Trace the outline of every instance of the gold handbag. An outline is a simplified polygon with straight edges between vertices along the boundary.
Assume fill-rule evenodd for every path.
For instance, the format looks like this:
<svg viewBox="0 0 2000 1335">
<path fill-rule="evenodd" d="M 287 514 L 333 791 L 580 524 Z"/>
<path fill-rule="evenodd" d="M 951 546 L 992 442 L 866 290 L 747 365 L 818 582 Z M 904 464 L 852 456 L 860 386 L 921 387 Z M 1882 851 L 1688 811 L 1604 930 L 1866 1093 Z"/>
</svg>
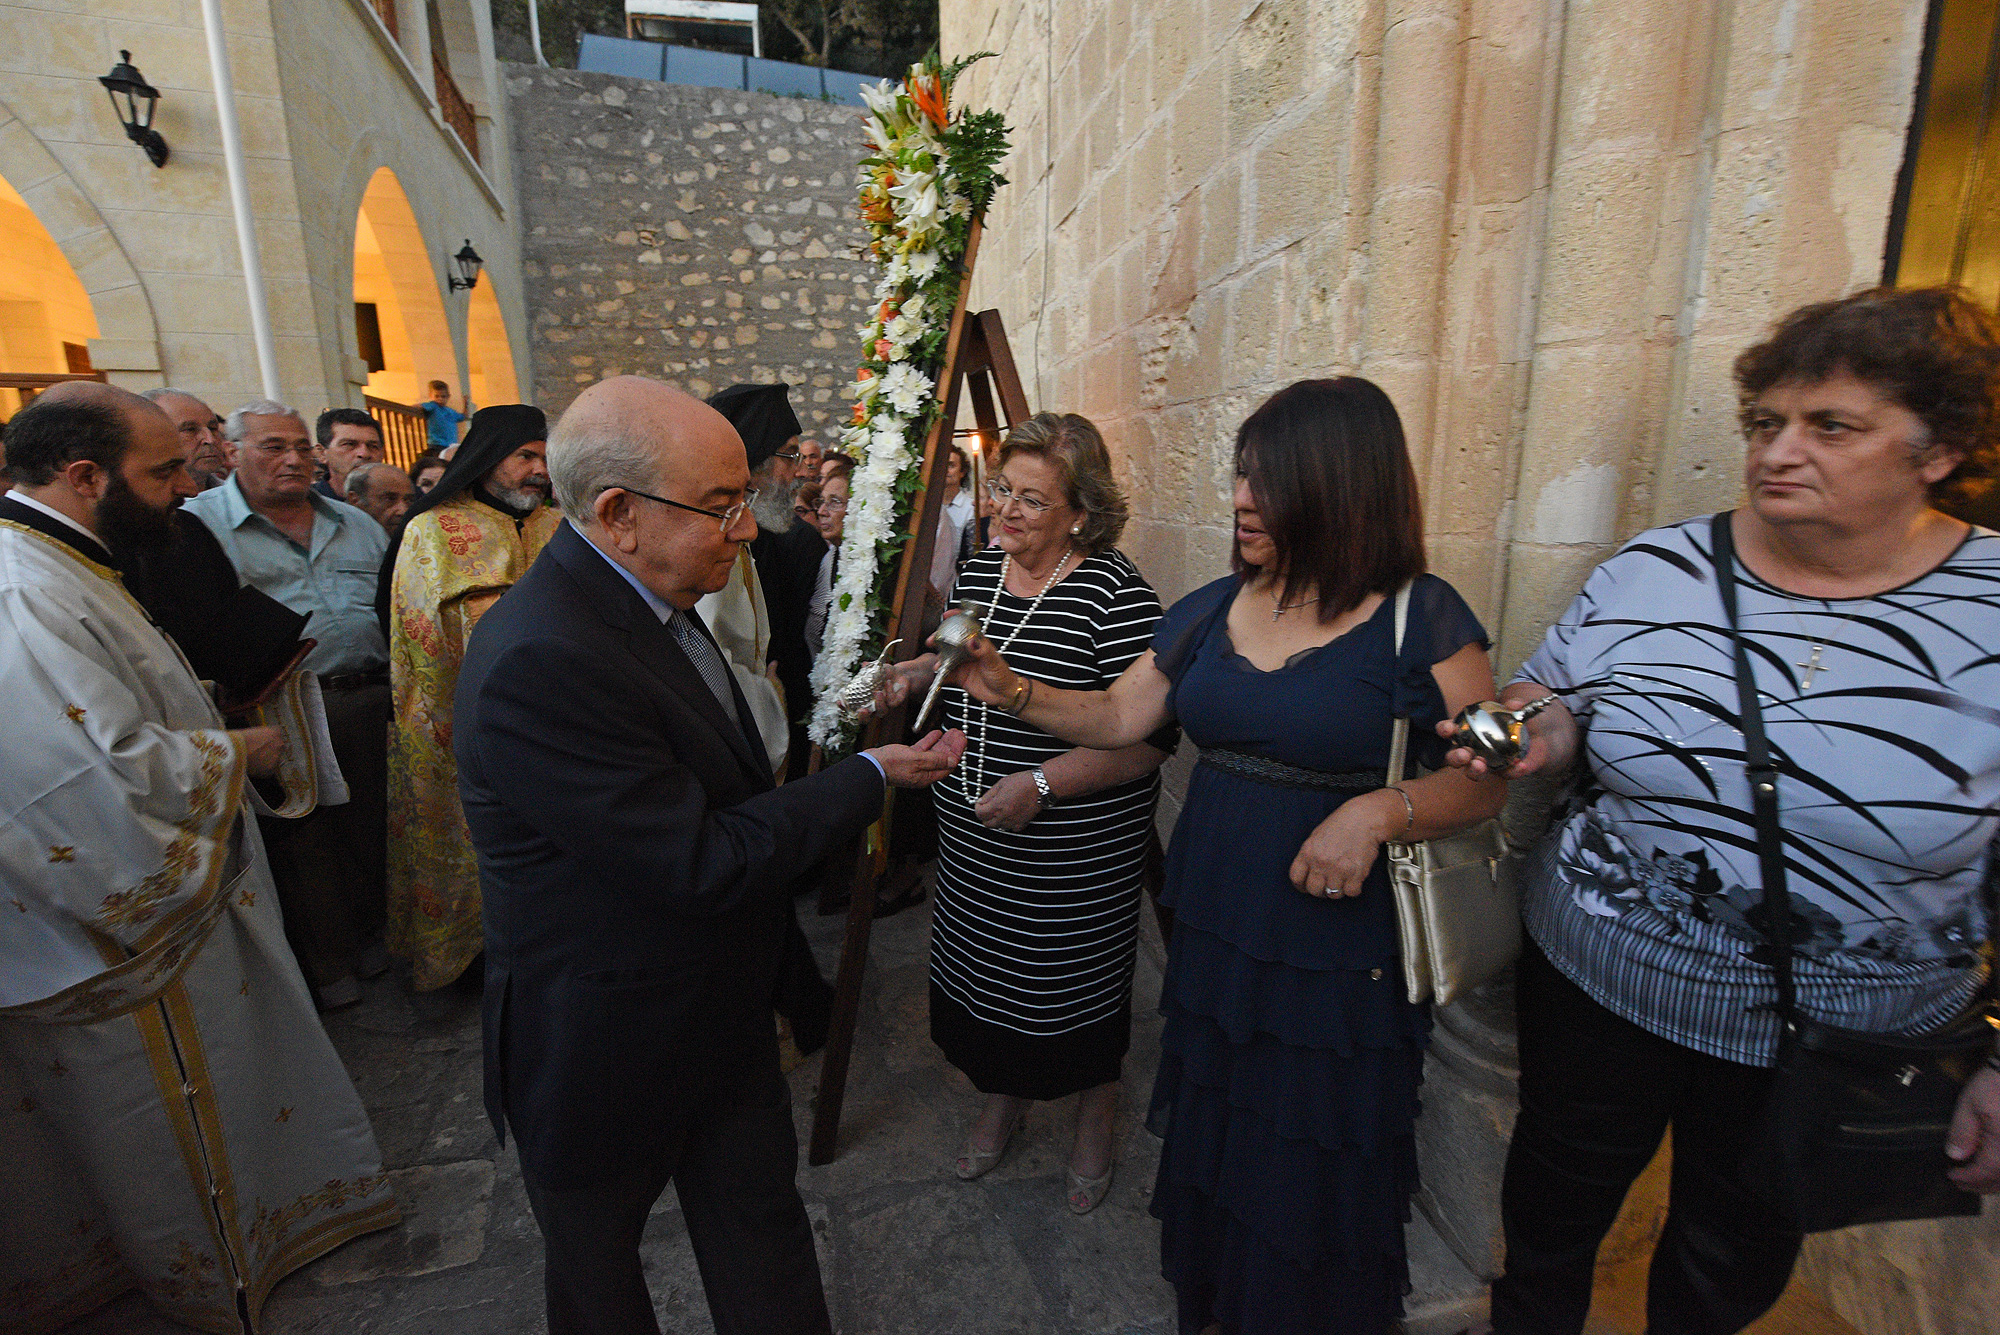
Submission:
<svg viewBox="0 0 2000 1335">
<path fill-rule="evenodd" d="M 1387 846 L 1390 882 L 1397 910 L 1400 947 L 1408 1000 L 1446 1005 L 1487 981 L 1518 957 L 1521 938 L 1518 895 L 1514 883 L 1514 864 L 1503 828 L 1498 818 L 1488 818 L 1454 834 L 1417 842 L 1390 841 Z M 1405 778 L 1409 719 L 1395 718 L 1387 783 L 1396 788 Z M 1412 586 L 1405 583 L 1395 598 L 1395 652 L 1399 664 Z"/>
</svg>

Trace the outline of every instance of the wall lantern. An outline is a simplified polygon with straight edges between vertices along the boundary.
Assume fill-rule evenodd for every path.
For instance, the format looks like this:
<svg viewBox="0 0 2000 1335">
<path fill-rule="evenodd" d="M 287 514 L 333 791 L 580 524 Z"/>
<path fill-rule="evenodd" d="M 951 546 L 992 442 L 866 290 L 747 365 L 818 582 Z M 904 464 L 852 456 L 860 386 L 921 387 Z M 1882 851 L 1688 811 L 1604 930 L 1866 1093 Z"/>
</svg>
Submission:
<svg viewBox="0 0 2000 1335">
<path fill-rule="evenodd" d="M 169 158 L 169 146 L 162 136 L 152 128 L 159 91 L 146 83 L 139 71 L 130 64 L 130 51 L 120 50 L 120 63 L 98 81 L 107 89 L 115 110 L 124 126 L 128 138 L 143 149 L 154 166 L 162 168 Z"/>
<path fill-rule="evenodd" d="M 451 264 L 458 270 L 457 274 L 448 276 L 449 291 L 472 290 L 477 284 L 483 261 L 467 239 L 465 245 L 456 255 L 451 257 Z"/>
</svg>

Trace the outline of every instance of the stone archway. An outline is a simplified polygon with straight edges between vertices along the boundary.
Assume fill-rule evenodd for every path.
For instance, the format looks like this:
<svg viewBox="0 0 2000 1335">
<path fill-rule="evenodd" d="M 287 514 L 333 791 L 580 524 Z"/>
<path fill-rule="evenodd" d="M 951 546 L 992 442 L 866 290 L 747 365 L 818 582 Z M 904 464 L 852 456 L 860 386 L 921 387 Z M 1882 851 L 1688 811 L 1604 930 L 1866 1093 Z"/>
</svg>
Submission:
<svg viewBox="0 0 2000 1335">
<path fill-rule="evenodd" d="M 34 133 L 4 102 L 0 102 L 0 173 L 66 260 L 87 300 L 96 331 L 86 341 L 92 368 L 106 372 L 112 382 L 137 390 L 163 385 L 159 334 L 147 291 L 125 251 L 89 196 Z"/>
<path fill-rule="evenodd" d="M 478 406 L 522 402 L 516 372 L 514 355 L 492 276 L 482 276 L 481 280 L 469 294 L 466 322 L 467 392 Z"/>
<path fill-rule="evenodd" d="M 366 387 L 369 396 L 416 405 L 428 396 L 428 381 L 444 380 L 456 396 L 459 389 L 460 360 L 439 287 L 432 246 L 423 235 L 402 185 L 388 167 L 380 167 L 371 175 L 357 212 L 352 277 L 360 355 L 372 361 Z M 369 337 L 368 320 L 372 310 L 375 337 Z"/>
</svg>

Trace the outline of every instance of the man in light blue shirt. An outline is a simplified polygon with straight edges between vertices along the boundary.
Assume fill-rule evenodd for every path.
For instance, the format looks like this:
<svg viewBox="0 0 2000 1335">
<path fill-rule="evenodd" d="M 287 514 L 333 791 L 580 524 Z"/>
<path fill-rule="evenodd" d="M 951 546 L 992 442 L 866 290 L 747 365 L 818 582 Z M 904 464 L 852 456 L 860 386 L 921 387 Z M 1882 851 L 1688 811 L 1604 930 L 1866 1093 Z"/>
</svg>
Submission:
<svg viewBox="0 0 2000 1335">
<path fill-rule="evenodd" d="M 321 808 L 297 820 L 260 818 L 294 949 L 323 1009 L 350 1005 L 361 999 L 357 978 L 372 976 L 387 966 L 378 938 L 385 918 L 386 848 L 386 740 L 390 703 L 387 646 L 373 607 L 377 578 L 389 541 L 383 528 L 361 509 L 313 492 L 314 444 L 300 415 L 282 403 L 258 401 L 239 408 L 225 421 L 224 434 L 235 450 L 237 470 L 226 482 L 194 498 L 183 507 L 211 529 L 243 581 L 310 619 L 303 633 L 318 642 L 303 664 L 320 676 L 329 734 L 351 797 L 346 805 Z"/>
<path fill-rule="evenodd" d="M 184 508 L 211 529 L 243 580 L 293 610 L 311 615 L 304 634 L 319 641 L 304 665 L 324 677 L 387 670 L 387 646 L 373 611 L 376 579 L 387 549 L 387 532 L 362 510 L 313 491 L 311 440 L 294 414 L 256 413 L 249 409 L 282 405 L 253 404 L 232 414 L 224 429 L 235 445 L 239 469 L 224 483 L 188 501 Z M 291 452 L 301 439 L 307 447 L 304 455 Z"/>
</svg>

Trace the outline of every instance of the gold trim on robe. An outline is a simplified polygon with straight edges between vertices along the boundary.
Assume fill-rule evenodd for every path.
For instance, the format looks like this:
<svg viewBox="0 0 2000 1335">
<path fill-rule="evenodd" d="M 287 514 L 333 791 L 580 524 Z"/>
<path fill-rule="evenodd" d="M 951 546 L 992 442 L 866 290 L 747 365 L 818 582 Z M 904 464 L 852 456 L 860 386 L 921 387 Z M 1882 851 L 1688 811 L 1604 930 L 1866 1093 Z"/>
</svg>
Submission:
<svg viewBox="0 0 2000 1335">
<path fill-rule="evenodd" d="M 460 806 L 452 744 L 452 699 L 467 642 L 478 620 L 527 570 L 563 519 L 553 508 L 536 509 L 517 529 L 510 517 L 469 495 L 458 496 L 416 517 L 404 532 L 396 563 L 391 602 L 390 663 L 393 705 L 388 761 L 388 949 L 410 963 L 416 990 L 436 989 L 456 980 L 483 948 L 477 861 Z"/>
</svg>

